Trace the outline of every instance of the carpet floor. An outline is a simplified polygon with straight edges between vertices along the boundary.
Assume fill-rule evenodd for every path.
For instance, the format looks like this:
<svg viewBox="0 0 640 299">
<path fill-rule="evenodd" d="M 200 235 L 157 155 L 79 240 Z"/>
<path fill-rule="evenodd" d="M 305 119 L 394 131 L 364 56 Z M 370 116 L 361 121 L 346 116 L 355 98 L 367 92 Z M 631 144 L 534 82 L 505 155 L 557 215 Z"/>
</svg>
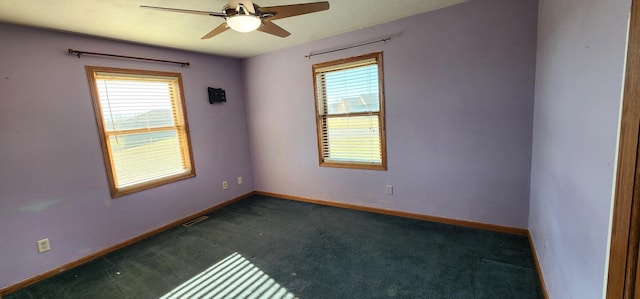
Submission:
<svg viewBox="0 0 640 299">
<path fill-rule="evenodd" d="M 208 215 L 208 219 L 189 227 L 178 226 L 85 264 L 8 295 L 3 298 L 297 298 L 543 298 L 530 247 L 526 237 L 449 225 L 260 196 L 252 196 Z"/>
</svg>

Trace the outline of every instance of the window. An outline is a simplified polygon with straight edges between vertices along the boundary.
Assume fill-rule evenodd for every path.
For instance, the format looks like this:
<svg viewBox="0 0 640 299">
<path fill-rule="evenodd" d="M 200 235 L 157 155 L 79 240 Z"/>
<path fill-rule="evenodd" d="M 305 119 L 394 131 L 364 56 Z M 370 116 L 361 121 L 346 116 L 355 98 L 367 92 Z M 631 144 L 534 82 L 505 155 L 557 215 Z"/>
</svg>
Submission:
<svg viewBox="0 0 640 299">
<path fill-rule="evenodd" d="M 318 146 L 320 166 L 386 170 L 386 158 L 382 58 L 382 52 L 313 65 Z"/>
<path fill-rule="evenodd" d="M 87 71 L 109 184 L 112 198 L 195 176 L 192 154 L 182 88 L 181 74 L 174 73 L 86 66 Z"/>
</svg>

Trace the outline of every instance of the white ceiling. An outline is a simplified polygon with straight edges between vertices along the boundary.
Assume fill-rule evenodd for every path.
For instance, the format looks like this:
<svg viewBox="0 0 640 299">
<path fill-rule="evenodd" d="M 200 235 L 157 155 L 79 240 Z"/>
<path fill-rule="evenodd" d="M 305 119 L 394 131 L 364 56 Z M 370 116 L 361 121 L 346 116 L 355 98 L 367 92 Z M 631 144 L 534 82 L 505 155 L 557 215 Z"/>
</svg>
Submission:
<svg viewBox="0 0 640 299">
<path fill-rule="evenodd" d="M 235 57 L 249 57 L 367 27 L 464 2 L 464 0 L 330 0 L 330 10 L 273 21 L 291 33 L 290 37 L 282 38 L 260 32 L 240 33 L 230 30 L 210 39 L 202 40 L 202 36 L 224 21 L 224 19 L 215 17 L 153 10 L 139 8 L 140 5 L 158 6 L 176 8 L 220 12 L 227 0 L 0 0 L 0 22 L 37 27 L 146 44 Z M 314 2 L 319 0 L 254 0 L 256 4 L 264 7 L 269 6 Z"/>
</svg>

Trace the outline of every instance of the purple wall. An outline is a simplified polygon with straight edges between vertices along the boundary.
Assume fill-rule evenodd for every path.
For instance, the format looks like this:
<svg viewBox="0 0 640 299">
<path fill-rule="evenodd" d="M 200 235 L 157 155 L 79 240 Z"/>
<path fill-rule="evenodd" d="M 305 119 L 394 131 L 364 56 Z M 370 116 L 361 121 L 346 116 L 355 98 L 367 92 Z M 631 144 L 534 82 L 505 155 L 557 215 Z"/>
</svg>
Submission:
<svg viewBox="0 0 640 299">
<path fill-rule="evenodd" d="M 255 183 L 257 190 L 409 212 L 523 228 L 527 228 L 532 120 L 535 67 L 537 0 L 476 0 L 455 6 L 307 44 L 251 58 L 246 61 L 247 108 Z M 318 165 L 311 64 L 373 52 L 383 50 L 387 131 L 388 171 L 381 171 L 323 168 Z M 306 59 L 305 54 L 386 37 L 394 37 L 386 45 L 381 43 Z M 385 195 L 386 184 L 394 185 L 394 196 Z"/>
<path fill-rule="evenodd" d="M 628 14 L 630 10 L 630 0 L 595 1 L 583 0 L 540 0 L 534 118 L 529 225 L 544 275 L 550 298 L 601 298 L 606 274 L 613 184 L 615 167 L 621 92 L 624 68 Z"/>
<path fill-rule="evenodd" d="M 0 24 L 0 237 L 0 288 L 4 287 L 124 241 L 135 236 L 253 190 L 253 183 L 246 120 L 242 64 L 240 60 L 156 48 Z M 182 72 L 197 177 L 115 199 L 110 197 L 84 65 L 93 65 Z M 86 56 L 79 59 L 66 53 L 66 48 L 192 62 L 190 67 Z M 209 105 L 207 98 L 207 86 L 222 87 L 227 90 L 228 102 L 221 105 Z M 37 254 L 36 240 L 49 237 L 53 251 Z M 230 181 L 228 190 L 222 191 L 221 182 L 224 178 Z M 236 185 L 236 176 L 244 176 L 244 185 Z"/>
</svg>

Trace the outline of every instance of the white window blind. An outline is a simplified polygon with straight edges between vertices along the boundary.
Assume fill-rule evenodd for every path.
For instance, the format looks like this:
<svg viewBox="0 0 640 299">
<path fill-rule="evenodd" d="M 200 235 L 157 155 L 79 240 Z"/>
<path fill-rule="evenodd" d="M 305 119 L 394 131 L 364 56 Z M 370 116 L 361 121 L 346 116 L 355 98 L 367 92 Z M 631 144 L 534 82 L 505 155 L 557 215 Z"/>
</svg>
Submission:
<svg viewBox="0 0 640 299">
<path fill-rule="evenodd" d="M 112 195 L 116 196 L 151 187 L 194 175 L 186 119 L 184 111 L 179 74 L 152 72 L 138 72 L 131 70 L 124 72 L 103 71 L 91 69 L 89 76 L 94 88 L 94 106 L 103 138 L 103 150 L 106 150 L 105 162 L 109 170 Z"/>
<path fill-rule="evenodd" d="M 320 164 L 326 166 L 386 169 L 386 155 L 384 137 L 384 119 L 382 99 L 381 52 L 368 55 L 332 62 L 314 65 L 314 80 L 315 86 Z"/>
</svg>

